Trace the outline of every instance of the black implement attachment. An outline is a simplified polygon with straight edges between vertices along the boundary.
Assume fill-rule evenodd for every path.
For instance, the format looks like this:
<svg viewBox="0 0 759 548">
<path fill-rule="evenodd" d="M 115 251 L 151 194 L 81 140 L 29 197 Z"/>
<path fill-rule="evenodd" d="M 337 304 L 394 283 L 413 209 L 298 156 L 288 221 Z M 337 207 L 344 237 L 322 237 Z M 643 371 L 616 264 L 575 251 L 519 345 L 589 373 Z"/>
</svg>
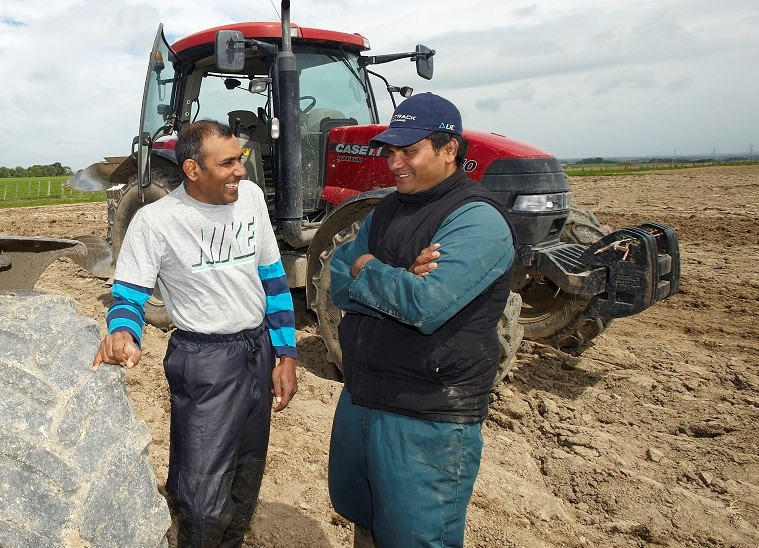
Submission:
<svg viewBox="0 0 759 548">
<path fill-rule="evenodd" d="M 589 247 L 573 244 L 561 244 L 541 250 L 536 257 L 539 270 L 567 293 L 593 296 L 586 309 L 588 315 L 611 319 L 635 314 L 676 293 L 679 287 L 680 273 L 680 257 L 677 233 L 671 227 L 657 223 L 647 223 L 632 227 L 623 228 L 603 237 Z"/>
</svg>

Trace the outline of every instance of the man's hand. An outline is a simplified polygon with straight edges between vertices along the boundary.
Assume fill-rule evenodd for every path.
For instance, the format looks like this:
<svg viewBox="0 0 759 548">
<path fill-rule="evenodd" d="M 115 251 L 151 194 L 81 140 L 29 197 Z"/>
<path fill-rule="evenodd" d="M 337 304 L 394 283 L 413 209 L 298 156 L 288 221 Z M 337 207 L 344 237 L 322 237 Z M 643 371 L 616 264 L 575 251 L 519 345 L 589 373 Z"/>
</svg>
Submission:
<svg viewBox="0 0 759 548">
<path fill-rule="evenodd" d="M 275 405 L 274 410 L 276 412 L 280 411 L 287 407 L 292 398 L 297 391 L 297 379 L 296 374 L 295 359 L 287 356 L 281 356 L 278 363 L 272 371 L 273 392 Z"/>
<path fill-rule="evenodd" d="M 92 363 L 92 370 L 97 372 L 101 363 L 118 364 L 130 368 L 134 367 L 139 361 L 141 357 L 141 351 L 137 346 L 131 334 L 125 331 L 118 331 L 106 336 L 102 341 Z"/>
<path fill-rule="evenodd" d="M 353 263 L 350 268 L 350 274 L 353 278 L 357 277 L 360 272 L 369 261 L 376 257 L 372 254 L 363 254 L 356 259 Z"/>
<path fill-rule="evenodd" d="M 440 247 L 440 243 L 434 243 L 420 252 L 414 263 L 407 269 L 412 273 L 422 277 L 427 275 L 432 270 L 438 266 L 434 259 L 440 258 L 440 252 L 436 250 Z"/>
</svg>

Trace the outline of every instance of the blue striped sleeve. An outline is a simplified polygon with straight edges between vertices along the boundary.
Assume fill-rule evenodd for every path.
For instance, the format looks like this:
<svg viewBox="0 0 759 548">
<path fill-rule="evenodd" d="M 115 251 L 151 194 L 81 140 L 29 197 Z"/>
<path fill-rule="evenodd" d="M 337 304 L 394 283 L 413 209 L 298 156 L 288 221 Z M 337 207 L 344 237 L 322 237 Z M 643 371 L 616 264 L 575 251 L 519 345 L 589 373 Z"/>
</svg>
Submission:
<svg viewBox="0 0 759 548">
<path fill-rule="evenodd" d="M 144 305 L 152 294 L 153 289 L 140 286 L 121 281 L 115 280 L 111 291 L 114 301 L 107 312 L 106 321 L 109 334 L 119 331 L 126 331 L 132 335 L 138 347 L 141 347 L 142 328 L 144 324 Z"/>
<path fill-rule="evenodd" d="M 282 277 L 286 274 L 283 266 L 280 259 L 278 261 L 269 265 L 261 266 L 258 267 L 258 272 L 261 280 L 270 280 Z"/>
<path fill-rule="evenodd" d="M 280 260 L 272 264 L 258 267 L 258 272 L 266 297 L 266 309 L 265 313 L 270 335 L 276 356 L 285 356 L 296 358 L 297 356 L 295 337 L 295 319 L 293 303 L 284 269 L 282 264 Z"/>
</svg>

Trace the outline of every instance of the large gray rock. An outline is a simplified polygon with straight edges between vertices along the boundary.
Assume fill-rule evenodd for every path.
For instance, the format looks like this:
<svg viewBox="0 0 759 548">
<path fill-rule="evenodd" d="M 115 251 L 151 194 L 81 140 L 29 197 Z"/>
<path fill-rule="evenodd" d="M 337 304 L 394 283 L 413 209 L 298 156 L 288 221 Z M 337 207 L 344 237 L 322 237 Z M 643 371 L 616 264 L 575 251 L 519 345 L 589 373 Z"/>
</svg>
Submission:
<svg viewBox="0 0 759 548">
<path fill-rule="evenodd" d="M 91 362 L 99 343 L 99 331 L 95 321 L 76 315 L 74 301 L 67 297 L 29 292 L 0 293 L 0 509 L 0 545 L 7 548 L 48 546 L 151 547 L 166 546 L 166 533 L 171 523 L 167 504 L 157 490 L 155 476 L 147 451 L 151 438 L 146 425 L 137 416 L 125 388 L 125 373 L 120 367 L 102 366 L 96 374 L 91 371 Z"/>
</svg>

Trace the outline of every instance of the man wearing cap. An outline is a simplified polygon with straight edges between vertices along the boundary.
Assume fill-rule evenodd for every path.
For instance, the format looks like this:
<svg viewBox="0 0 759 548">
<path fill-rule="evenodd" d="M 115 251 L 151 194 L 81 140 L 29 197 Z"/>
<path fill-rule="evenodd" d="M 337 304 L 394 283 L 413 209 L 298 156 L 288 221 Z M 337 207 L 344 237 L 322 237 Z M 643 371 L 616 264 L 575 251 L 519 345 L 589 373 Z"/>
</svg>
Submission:
<svg viewBox="0 0 759 548">
<path fill-rule="evenodd" d="M 367 218 L 354 240 L 339 247 L 331 262 L 332 299 L 345 313 L 339 327 L 345 384 L 336 409 L 330 446 L 329 483 L 331 500 L 337 513 L 372 532 L 379 546 L 463 546 L 466 510 L 479 468 L 482 446 L 481 424 L 487 414 L 488 395 L 501 357 L 497 326 L 509 294 L 514 250 L 512 232 L 504 211 L 488 191 L 467 177 L 461 167 L 466 151 L 459 111 L 450 101 L 428 92 L 404 100 L 395 111 L 388 129 L 373 138 L 371 146 L 384 146 L 389 154 L 388 165 L 395 176 L 397 190 L 384 198 Z"/>
</svg>

